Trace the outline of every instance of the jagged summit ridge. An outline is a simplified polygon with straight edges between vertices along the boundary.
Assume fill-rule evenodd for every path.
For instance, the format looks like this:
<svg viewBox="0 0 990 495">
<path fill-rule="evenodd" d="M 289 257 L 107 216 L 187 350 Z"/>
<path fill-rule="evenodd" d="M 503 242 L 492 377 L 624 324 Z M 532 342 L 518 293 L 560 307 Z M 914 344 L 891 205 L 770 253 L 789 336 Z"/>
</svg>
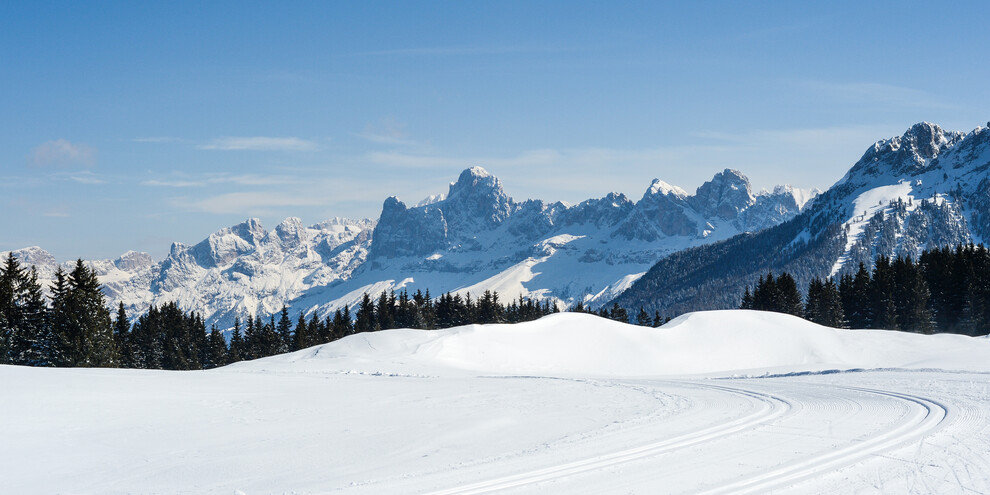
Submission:
<svg viewBox="0 0 990 495">
<path fill-rule="evenodd" d="M 912 126 L 902 135 L 878 141 L 864 153 L 862 157 L 850 170 L 840 183 L 854 176 L 861 175 L 876 177 L 883 175 L 891 175 L 920 173 L 945 150 L 954 146 L 966 137 L 966 133 L 946 131 L 934 123 L 922 122 Z"/>
</svg>

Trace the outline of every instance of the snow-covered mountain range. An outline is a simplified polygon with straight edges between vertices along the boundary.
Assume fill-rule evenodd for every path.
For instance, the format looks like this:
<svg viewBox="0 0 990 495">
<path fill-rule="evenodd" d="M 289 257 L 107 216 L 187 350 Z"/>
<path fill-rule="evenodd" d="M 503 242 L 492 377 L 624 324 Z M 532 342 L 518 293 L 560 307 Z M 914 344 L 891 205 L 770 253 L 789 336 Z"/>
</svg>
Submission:
<svg viewBox="0 0 990 495">
<path fill-rule="evenodd" d="M 720 243 L 688 250 L 662 260 L 615 302 L 628 307 L 644 307 L 674 314 L 702 308 L 713 309 L 737 306 L 745 285 L 749 285 L 768 270 L 791 272 L 803 288 L 812 277 L 834 276 L 857 268 L 860 261 L 870 267 L 878 255 L 917 257 L 924 248 L 990 241 L 990 124 L 967 133 L 946 131 L 934 124 L 923 122 L 910 127 L 903 135 L 876 142 L 841 179 L 792 220 L 752 235 L 740 236 Z"/>
<path fill-rule="evenodd" d="M 346 304 L 354 305 L 366 291 L 373 295 L 389 289 L 430 290 L 434 296 L 449 291 L 476 295 L 495 289 L 504 299 L 520 297 L 550 298 L 566 306 L 580 301 L 598 305 L 617 296 L 659 259 L 673 252 L 776 225 L 797 215 L 817 193 L 784 186 L 754 194 L 746 176 L 727 168 L 699 187 L 694 195 L 656 179 L 637 202 L 617 193 L 571 205 L 533 200 L 516 202 L 506 194 L 497 178 L 478 166 L 463 171 L 445 195 L 434 196 L 411 208 L 393 196 L 385 200 L 379 221 L 335 219 L 305 228 L 297 218 L 288 218 L 269 232 L 255 219 L 217 231 L 196 245 L 173 244 L 166 259 L 156 262 L 148 254 L 129 252 L 114 260 L 91 261 L 113 306 L 122 301 L 131 316 L 140 315 L 152 304 L 176 301 L 184 310 L 194 310 L 222 328 L 231 325 L 235 315 L 271 314 L 286 304 L 296 311 L 327 313 Z M 13 252 L 23 261 L 37 266 L 42 279 L 50 279 L 58 264 L 52 256 L 36 246 Z"/>
</svg>

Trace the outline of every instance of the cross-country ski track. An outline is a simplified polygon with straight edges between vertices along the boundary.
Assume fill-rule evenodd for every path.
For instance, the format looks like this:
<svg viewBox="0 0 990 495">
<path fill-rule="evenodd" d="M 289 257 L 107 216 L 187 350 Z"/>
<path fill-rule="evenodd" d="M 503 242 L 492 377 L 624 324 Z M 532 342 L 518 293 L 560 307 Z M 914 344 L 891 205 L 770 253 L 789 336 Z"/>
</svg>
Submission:
<svg viewBox="0 0 990 495">
<path fill-rule="evenodd" d="M 639 469 L 638 478 L 654 477 L 638 480 L 642 487 L 664 485 L 664 493 L 728 494 L 733 493 L 766 493 L 870 459 L 891 450 L 918 442 L 952 420 L 951 407 L 926 398 L 906 393 L 850 386 L 766 383 L 775 379 L 753 380 L 720 380 L 718 386 L 702 380 L 646 382 L 665 393 L 698 391 L 728 394 L 751 401 L 752 410 L 746 416 L 679 433 L 670 432 L 678 418 L 665 418 L 656 432 L 666 439 L 615 452 L 603 453 L 584 459 L 430 493 L 434 495 L 469 495 L 503 492 L 558 480 L 570 480 L 574 486 L 562 481 L 551 490 L 563 493 L 594 492 L 599 489 L 587 489 L 597 472 L 610 468 L 621 470 L 624 463 L 655 464 L 655 469 Z M 716 465 L 699 466 L 705 472 L 703 483 L 688 477 L 686 486 L 679 487 L 670 481 L 685 478 L 669 474 L 694 468 L 701 453 L 689 452 L 695 446 L 697 450 L 740 449 Z M 769 446 L 777 446 L 777 465 L 767 469 L 734 470 L 727 467 L 728 462 L 757 457 Z M 821 438 L 820 450 L 808 447 L 808 438 L 803 436 L 796 442 L 789 442 L 798 430 L 806 430 L 808 424 L 822 424 L 834 432 Z M 695 415 L 703 412 L 692 408 L 680 411 L 679 415 Z M 716 402 L 709 398 L 701 405 L 709 411 Z M 637 485 L 627 478 L 622 483 L 631 489 Z M 846 430 L 846 434 L 835 434 L 834 430 Z"/>
</svg>

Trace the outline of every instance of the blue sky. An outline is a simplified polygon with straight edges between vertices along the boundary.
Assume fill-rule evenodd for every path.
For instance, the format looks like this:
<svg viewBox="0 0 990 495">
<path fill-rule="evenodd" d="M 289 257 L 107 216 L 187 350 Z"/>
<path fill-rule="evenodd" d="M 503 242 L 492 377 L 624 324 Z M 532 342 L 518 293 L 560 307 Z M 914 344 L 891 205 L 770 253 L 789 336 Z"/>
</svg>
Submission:
<svg viewBox="0 0 990 495">
<path fill-rule="evenodd" d="M 269 229 L 290 215 L 312 224 L 335 216 L 377 218 L 384 197 L 395 195 L 409 204 L 443 191 L 463 168 L 479 164 L 501 178 L 509 196 L 575 202 L 618 190 L 637 200 L 655 176 L 690 191 L 727 166 L 745 172 L 758 189 L 781 183 L 824 189 L 836 181 L 875 140 L 903 133 L 914 122 L 929 121 L 964 132 L 990 121 L 990 68 L 986 53 L 988 2 L 823 2 L 807 5 L 802 2 L 237 2 L 0 2 L 0 207 L 0 251 L 38 244 L 62 259 L 114 257 L 131 248 L 164 257 L 172 241 L 195 243 L 219 228 L 258 216 Z"/>
</svg>

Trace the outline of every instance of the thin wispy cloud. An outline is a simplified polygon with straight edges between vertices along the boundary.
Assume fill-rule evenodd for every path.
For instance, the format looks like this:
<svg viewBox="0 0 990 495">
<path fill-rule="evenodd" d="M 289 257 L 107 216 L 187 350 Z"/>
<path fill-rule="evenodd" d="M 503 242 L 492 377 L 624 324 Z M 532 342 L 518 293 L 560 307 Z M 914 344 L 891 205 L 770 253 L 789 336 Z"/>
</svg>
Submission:
<svg viewBox="0 0 990 495">
<path fill-rule="evenodd" d="M 66 218 L 70 216 L 68 208 L 64 207 L 52 207 L 45 210 L 41 215 L 47 217 L 62 218 Z"/>
<path fill-rule="evenodd" d="M 267 186 L 293 184 L 297 184 L 302 181 L 295 177 L 284 175 L 263 175 L 253 174 L 231 175 L 224 174 L 220 175 L 212 174 L 207 174 L 199 177 L 182 174 L 182 178 L 151 179 L 142 181 L 139 185 L 150 187 L 185 188 L 205 187 L 209 185 L 224 184 L 232 184 L 244 186 Z"/>
<path fill-rule="evenodd" d="M 245 174 L 241 175 L 237 175 L 214 177 L 207 179 L 207 182 L 214 183 L 230 183 L 239 185 L 256 186 L 264 186 L 294 184 L 299 183 L 300 179 L 291 176 L 281 175 L 268 175 Z"/>
<path fill-rule="evenodd" d="M 820 81 L 803 81 L 800 85 L 813 92 L 837 100 L 861 104 L 884 104 L 919 108 L 940 109 L 949 109 L 954 107 L 937 96 L 922 90 L 896 85 L 874 82 L 842 82 Z"/>
<path fill-rule="evenodd" d="M 174 205 L 194 211 L 216 214 L 267 214 L 275 208 L 317 206 L 327 203 L 325 199 L 291 194 L 272 192 L 233 192 L 191 201 L 187 198 L 178 198 L 174 201 Z"/>
<path fill-rule="evenodd" d="M 83 171 L 71 172 L 58 172 L 47 175 L 48 180 L 67 182 L 72 182 L 87 185 L 98 185 L 107 183 L 107 181 L 99 176 L 88 170 Z"/>
<path fill-rule="evenodd" d="M 417 141 L 409 138 L 409 134 L 406 130 L 406 124 L 399 121 L 393 117 L 383 119 L 379 124 L 367 124 L 363 132 L 354 135 L 374 143 L 395 146 L 417 146 L 421 144 Z"/>
<path fill-rule="evenodd" d="M 198 146 L 196 148 L 207 150 L 223 150 L 227 151 L 234 150 L 261 151 L 317 151 L 319 147 L 316 142 L 296 137 L 270 137 L 256 136 L 254 137 L 228 137 L 218 138 Z"/>
<path fill-rule="evenodd" d="M 633 165 L 641 166 L 653 163 L 674 161 L 697 151 L 699 146 L 673 146 L 665 147 L 634 149 L 625 149 L 598 147 L 526 150 L 513 155 L 503 156 L 454 156 L 435 154 L 423 154 L 396 152 L 370 152 L 365 155 L 368 161 L 381 165 L 414 168 L 438 168 L 461 167 L 477 164 L 487 167 L 507 169 L 548 166 L 597 168 L 622 167 Z"/>
<path fill-rule="evenodd" d="M 28 158 L 29 165 L 36 167 L 53 167 L 89 166 L 95 165 L 97 150 L 85 144 L 73 143 L 65 139 L 48 141 L 34 148 Z"/>
<path fill-rule="evenodd" d="M 105 184 L 106 181 L 95 176 L 91 175 L 74 175 L 67 178 L 70 180 L 81 184 L 92 185 L 96 185 Z"/>
</svg>

